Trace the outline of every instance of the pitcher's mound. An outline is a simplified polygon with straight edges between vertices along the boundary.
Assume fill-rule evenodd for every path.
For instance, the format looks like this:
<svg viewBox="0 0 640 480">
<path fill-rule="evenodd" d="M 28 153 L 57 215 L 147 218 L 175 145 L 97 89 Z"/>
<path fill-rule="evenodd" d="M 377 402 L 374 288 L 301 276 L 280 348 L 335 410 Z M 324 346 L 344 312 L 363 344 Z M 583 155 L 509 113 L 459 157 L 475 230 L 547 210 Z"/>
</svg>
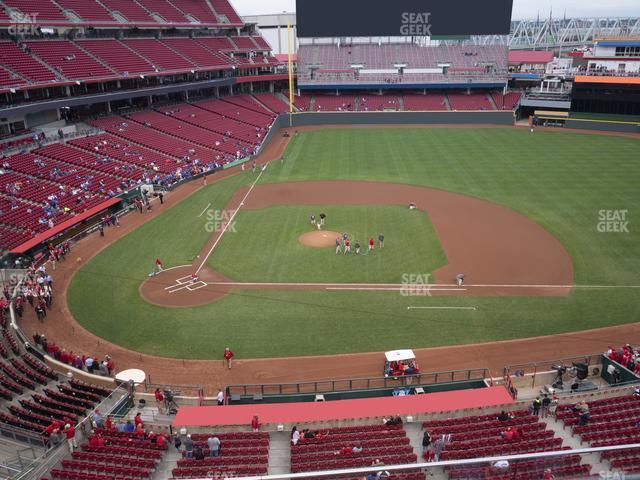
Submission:
<svg viewBox="0 0 640 480">
<path fill-rule="evenodd" d="M 298 240 L 302 245 L 312 247 L 322 248 L 335 246 L 335 242 L 336 238 L 342 237 L 340 233 L 331 231 L 323 231 L 313 231 L 302 234 L 298 239 Z"/>
</svg>

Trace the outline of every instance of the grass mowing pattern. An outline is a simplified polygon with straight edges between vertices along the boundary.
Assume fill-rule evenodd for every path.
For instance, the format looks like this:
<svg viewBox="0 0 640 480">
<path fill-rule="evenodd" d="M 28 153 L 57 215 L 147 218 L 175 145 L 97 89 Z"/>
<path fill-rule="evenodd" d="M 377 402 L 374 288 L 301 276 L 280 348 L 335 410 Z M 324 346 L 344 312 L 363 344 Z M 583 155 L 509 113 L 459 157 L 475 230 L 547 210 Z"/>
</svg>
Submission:
<svg viewBox="0 0 640 480">
<path fill-rule="evenodd" d="M 396 292 L 329 292 L 239 291 L 209 306 L 176 310 L 145 304 L 136 291 L 158 255 L 169 265 L 187 263 L 203 245 L 208 235 L 195 218 L 210 201 L 213 208 L 222 208 L 236 187 L 250 183 L 255 176 L 246 173 L 207 188 L 105 250 L 86 265 L 74 279 L 69 294 L 70 307 L 76 319 L 97 335 L 129 348 L 155 354 L 188 358 L 219 358 L 224 345 L 232 345 L 237 355 L 244 358 L 351 352 L 446 345 L 558 333 L 638 321 L 640 317 L 640 296 L 637 289 L 577 290 L 568 298 L 402 297 Z M 640 205 L 638 147 L 637 140 L 610 136 L 506 129 L 328 129 L 297 135 L 291 142 L 283 163 L 273 162 L 260 181 L 268 182 L 348 179 L 382 181 L 423 185 L 476 196 L 514 208 L 544 226 L 564 244 L 573 257 L 577 284 L 640 285 L 640 229 L 638 223 Z M 628 209 L 630 234 L 598 233 L 598 210 Z M 478 311 L 406 310 L 408 305 L 477 306 Z M 611 343 L 627 342 L 624 338 L 614 338 Z"/>
</svg>

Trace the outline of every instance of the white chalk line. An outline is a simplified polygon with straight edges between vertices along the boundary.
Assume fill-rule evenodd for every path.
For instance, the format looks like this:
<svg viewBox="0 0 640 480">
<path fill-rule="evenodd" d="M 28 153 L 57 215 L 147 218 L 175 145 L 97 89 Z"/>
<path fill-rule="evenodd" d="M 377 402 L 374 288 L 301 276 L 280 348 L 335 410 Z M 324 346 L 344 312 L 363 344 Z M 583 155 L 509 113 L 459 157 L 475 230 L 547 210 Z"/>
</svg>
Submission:
<svg viewBox="0 0 640 480">
<path fill-rule="evenodd" d="M 364 291 L 398 291 L 409 290 L 406 286 L 384 287 L 375 287 L 356 286 L 352 287 L 326 287 L 325 290 L 341 290 Z M 420 287 L 420 290 L 427 293 L 431 292 L 444 291 L 465 291 L 468 289 L 462 288 L 440 288 Z M 412 291 L 419 289 L 413 288 Z"/>
<path fill-rule="evenodd" d="M 198 215 L 198 218 L 202 216 L 207 210 L 211 205 L 211 203 L 209 203 L 204 209 L 201 213 L 202 214 Z"/>
<path fill-rule="evenodd" d="M 195 272 L 196 274 L 202 269 L 208 258 L 211 254 L 227 230 L 228 226 L 231 225 L 236 215 L 243 205 L 245 201 L 248 197 L 261 177 L 265 170 L 261 170 L 259 174 L 241 201 L 238 207 L 231 216 L 227 223 L 225 225 L 222 231 L 208 252 L 200 265 Z"/>
<path fill-rule="evenodd" d="M 426 284 L 420 283 L 416 284 L 402 283 L 336 283 L 292 282 L 207 282 L 211 285 L 232 286 L 240 287 L 245 286 L 305 286 L 328 287 L 347 287 L 351 286 L 364 287 L 394 287 L 408 289 L 414 289 L 419 288 L 428 289 L 452 287 L 452 284 Z M 640 285 L 564 285 L 542 284 L 469 284 L 465 283 L 463 287 L 484 288 L 511 288 L 518 289 L 522 288 L 539 289 L 545 288 L 546 289 L 640 289 Z M 459 287 L 450 289 L 454 290 L 461 290 Z"/>
<path fill-rule="evenodd" d="M 474 307 L 449 306 L 406 306 L 407 310 L 418 309 L 427 309 L 450 310 L 477 310 L 477 307 L 473 306 Z"/>
</svg>

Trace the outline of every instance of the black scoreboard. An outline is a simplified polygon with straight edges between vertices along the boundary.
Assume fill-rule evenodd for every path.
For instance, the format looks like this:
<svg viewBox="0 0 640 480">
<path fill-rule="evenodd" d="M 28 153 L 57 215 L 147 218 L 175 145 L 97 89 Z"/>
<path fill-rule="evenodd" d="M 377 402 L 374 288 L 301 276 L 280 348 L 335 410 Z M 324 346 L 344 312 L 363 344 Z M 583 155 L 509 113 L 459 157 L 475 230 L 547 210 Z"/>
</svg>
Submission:
<svg viewBox="0 0 640 480">
<path fill-rule="evenodd" d="M 454 36 L 509 34 L 513 0 L 296 0 L 296 20 L 298 37 L 358 37 L 381 36 Z"/>
</svg>

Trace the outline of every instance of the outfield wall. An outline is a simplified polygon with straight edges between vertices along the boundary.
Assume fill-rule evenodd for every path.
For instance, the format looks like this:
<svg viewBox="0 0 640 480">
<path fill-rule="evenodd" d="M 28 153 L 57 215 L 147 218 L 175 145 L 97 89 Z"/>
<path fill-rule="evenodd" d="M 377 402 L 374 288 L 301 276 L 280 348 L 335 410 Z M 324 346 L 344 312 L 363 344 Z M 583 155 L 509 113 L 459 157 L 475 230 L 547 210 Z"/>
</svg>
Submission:
<svg viewBox="0 0 640 480">
<path fill-rule="evenodd" d="M 640 124 L 637 124 L 629 122 L 605 121 L 581 119 L 567 119 L 565 123 L 566 128 L 578 129 L 595 130 L 609 132 L 640 133 Z"/>
<path fill-rule="evenodd" d="M 513 111 L 441 111 L 419 112 L 401 112 L 392 111 L 388 112 L 299 112 L 291 115 L 291 127 L 326 125 L 435 125 L 448 124 L 452 125 L 479 124 L 507 126 L 513 126 L 515 118 Z M 281 114 L 276 120 L 272 129 L 285 128 L 290 126 L 289 114 Z"/>
</svg>

